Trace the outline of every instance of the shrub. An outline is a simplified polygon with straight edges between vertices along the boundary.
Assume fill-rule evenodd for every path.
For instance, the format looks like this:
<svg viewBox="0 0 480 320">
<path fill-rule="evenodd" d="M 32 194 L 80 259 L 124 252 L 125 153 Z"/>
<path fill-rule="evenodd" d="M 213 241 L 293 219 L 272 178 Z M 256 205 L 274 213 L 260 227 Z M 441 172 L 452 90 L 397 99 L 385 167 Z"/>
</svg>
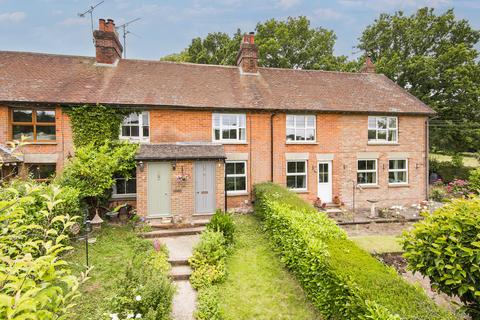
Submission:
<svg viewBox="0 0 480 320">
<path fill-rule="evenodd" d="M 195 313 L 195 318 L 199 320 L 223 320 L 224 316 L 219 306 L 218 293 L 216 287 L 211 287 L 203 289 L 199 293 L 198 300 L 197 309 Z"/>
<path fill-rule="evenodd" d="M 480 198 L 467 200 L 458 199 L 437 210 L 432 214 L 428 214 L 423 221 L 416 223 L 413 230 L 404 234 L 403 245 L 405 251 L 404 255 L 408 262 L 410 270 L 417 271 L 430 278 L 433 287 L 438 289 L 451 296 L 458 296 L 465 304 L 468 312 L 476 317 L 480 316 L 480 270 L 477 266 L 480 262 Z"/>
<path fill-rule="evenodd" d="M 408 284 L 391 268 L 385 266 L 369 254 L 347 239 L 345 232 L 323 213 L 316 210 L 293 193 L 280 186 L 269 183 L 255 185 L 255 211 L 263 218 L 265 227 L 287 267 L 297 277 L 310 299 L 327 319 L 390 319 L 448 319 L 454 317 L 438 307 L 419 289 Z"/>
<path fill-rule="evenodd" d="M 231 214 L 224 212 L 218 209 L 207 225 L 207 229 L 211 230 L 216 231 L 222 232 L 226 241 L 228 245 L 232 245 L 234 242 L 235 224 Z"/>
<path fill-rule="evenodd" d="M 224 260 L 220 260 L 217 264 L 213 265 L 208 265 L 208 264 L 197 267 L 190 277 L 190 281 L 194 289 L 198 289 L 205 288 L 215 284 L 221 283 L 225 280 L 226 276 L 226 266 Z"/>
<path fill-rule="evenodd" d="M 446 198 L 447 194 L 443 187 L 436 187 L 430 189 L 430 195 L 429 197 L 433 200 L 438 202 L 442 202 Z"/>
<path fill-rule="evenodd" d="M 65 319 L 71 312 L 75 299 L 79 296 L 78 287 L 86 279 L 86 274 L 82 274 L 80 278 L 73 276 L 61 256 L 72 248 L 65 244 L 67 237 L 67 231 L 75 222 L 75 218 L 66 213 L 62 213 L 58 206 L 65 204 L 65 199 L 61 198 L 63 193 L 67 200 L 71 195 L 65 196 L 64 190 L 53 186 L 40 185 L 32 182 L 18 182 L 1 190 L 0 209 L 0 274 L 1 281 L 0 288 L 0 318 L 13 320 L 28 319 Z"/>
<path fill-rule="evenodd" d="M 480 194 L 480 168 L 476 168 L 478 169 L 473 170 L 470 172 L 469 181 L 469 187 L 471 191 L 477 194 Z"/>
<path fill-rule="evenodd" d="M 168 277 L 169 268 L 168 259 L 168 254 L 165 248 L 161 247 L 156 251 L 149 241 L 132 237 L 131 241 L 135 242 L 136 254 L 132 260 L 127 266 L 117 283 L 117 293 L 111 302 L 112 313 L 117 315 L 122 319 L 127 318 L 129 314 L 137 315 L 140 314 L 142 319 L 153 320 L 169 320 L 170 316 L 173 297 L 175 289 Z"/>
<path fill-rule="evenodd" d="M 443 161 L 441 162 L 435 159 L 430 159 L 429 164 L 430 172 L 435 172 L 441 177 L 443 181 L 447 183 L 452 181 L 455 179 L 467 180 L 472 169 L 472 168 L 464 166 L 461 162 L 457 161 Z"/>
</svg>

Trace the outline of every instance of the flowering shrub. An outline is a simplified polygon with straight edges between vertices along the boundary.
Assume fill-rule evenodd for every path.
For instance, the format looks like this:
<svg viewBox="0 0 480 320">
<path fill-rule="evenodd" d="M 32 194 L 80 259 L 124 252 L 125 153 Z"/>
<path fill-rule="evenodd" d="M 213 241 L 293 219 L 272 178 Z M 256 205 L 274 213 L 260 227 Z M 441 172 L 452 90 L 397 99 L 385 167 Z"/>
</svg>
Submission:
<svg viewBox="0 0 480 320">
<path fill-rule="evenodd" d="M 459 179 L 455 179 L 449 183 L 446 187 L 446 191 L 450 194 L 455 197 L 465 197 L 469 195 L 470 191 L 468 186 L 468 182 L 465 180 Z"/>
</svg>

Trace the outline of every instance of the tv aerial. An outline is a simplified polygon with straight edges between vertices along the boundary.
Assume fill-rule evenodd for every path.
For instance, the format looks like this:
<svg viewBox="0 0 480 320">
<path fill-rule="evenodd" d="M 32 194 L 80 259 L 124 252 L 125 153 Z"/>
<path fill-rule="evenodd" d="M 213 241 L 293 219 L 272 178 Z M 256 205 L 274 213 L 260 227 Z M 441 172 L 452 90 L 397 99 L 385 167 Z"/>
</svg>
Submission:
<svg viewBox="0 0 480 320">
<path fill-rule="evenodd" d="M 134 33 L 128 30 L 127 31 L 127 26 L 141 19 L 142 18 L 136 18 L 116 27 L 117 30 L 120 29 L 122 30 L 123 38 L 123 51 L 124 59 L 126 58 L 126 54 L 127 50 L 126 49 L 126 38 L 128 34 L 132 34 L 135 35 Z"/>
<path fill-rule="evenodd" d="M 91 25 L 91 34 L 93 35 L 94 28 L 93 15 L 93 11 L 100 5 L 106 1 L 103 0 L 94 5 L 91 5 L 89 9 L 84 12 L 78 14 L 79 17 L 83 18 L 88 14 L 90 15 Z M 93 42 L 95 42 L 95 40 L 93 37 Z"/>
</svg>

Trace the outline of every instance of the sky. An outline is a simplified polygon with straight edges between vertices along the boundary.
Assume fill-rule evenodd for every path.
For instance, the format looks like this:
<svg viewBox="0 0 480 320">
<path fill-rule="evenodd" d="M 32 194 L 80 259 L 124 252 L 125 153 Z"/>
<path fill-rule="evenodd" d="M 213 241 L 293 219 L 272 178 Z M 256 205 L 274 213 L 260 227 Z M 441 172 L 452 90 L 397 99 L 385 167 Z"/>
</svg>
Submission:
<svg viewBox="0 0 480 320">
<path fill-rule="evenodd" d="M 187 47 L 193 37 L 203 37 L 210 32 L 221 31 L 231 34 L 239 28 L 245 32 L 252 31 L 257 23 L 271 18 L 284 19 L 289 16 L 307 15 L 314 27 L 322 27 L 333 30 L 337 36 L 335 51 L 336 55 L 358 56 L 359 52 L 354 47 L 363 29 L 382 13 L 393 13 L 400 10 L 410 14 L 420 7 L 427 6 L 436 8 L 439 13 L 453 7 L 458 18 L 467 19 L 474 28 L 480 29 L 480 0 L 278 0 L 213 0 L 209 1 L 197 0 L 158 1 L 150 0 L 106 0 L 94 10 L 94 24 L 97 28 L 99 18 L 113 18 L 117 26 L 136 18 L 142 18 L 128 26 L 130 33 L 127 38 L 127 58 L 156 60 L 165 55 L 178 52 Z M 77 15 L 102 0 L 0 0 L 0 50 L 40 52 L 62 54 L 89 56 L 94 55 L 89 15 L 83 18 Z"/>
</svg>

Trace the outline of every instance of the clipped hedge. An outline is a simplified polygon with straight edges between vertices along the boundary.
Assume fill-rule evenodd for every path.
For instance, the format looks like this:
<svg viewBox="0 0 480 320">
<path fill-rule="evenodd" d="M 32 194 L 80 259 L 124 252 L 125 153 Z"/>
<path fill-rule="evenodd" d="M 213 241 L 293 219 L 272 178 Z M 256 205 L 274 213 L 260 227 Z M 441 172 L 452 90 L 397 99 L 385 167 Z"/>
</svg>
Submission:
<svg viewBox="0 0 480 320">
<path fill-rule="evenodd" d="M 287 268 L 295 275 L 314 304 L 327 319 L 375 319 L 379 320 L 408 319 L 455 319 L 452 315 L 440 308 L 420 289 L 408 284 L 391 268 L 386 266 L 348 240 L 345 232 L 337 226 L 335 222 L 302 200 L 295 194 L 280 186 L 269 183 L 255 185 L 255 212 L 263 219 L 265 228 L 269 233 Z"/>
</svg>

